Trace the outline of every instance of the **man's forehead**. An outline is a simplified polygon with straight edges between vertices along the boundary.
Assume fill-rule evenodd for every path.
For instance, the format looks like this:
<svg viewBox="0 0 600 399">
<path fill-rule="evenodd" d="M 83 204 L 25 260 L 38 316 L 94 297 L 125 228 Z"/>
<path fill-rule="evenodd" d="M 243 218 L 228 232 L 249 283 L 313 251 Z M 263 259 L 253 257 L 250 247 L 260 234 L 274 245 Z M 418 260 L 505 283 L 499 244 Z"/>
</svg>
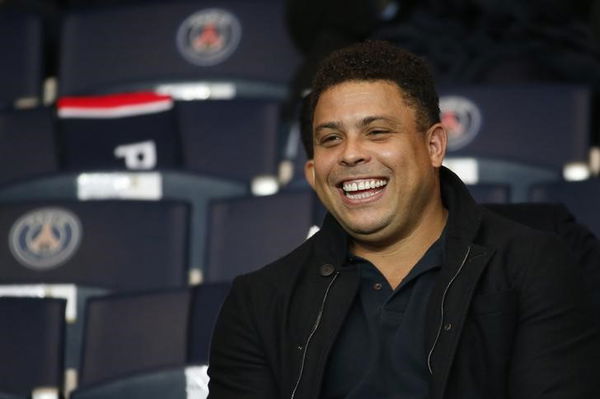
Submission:
<svg viewBox="0 0 600 399">
<path fill-rule="evenodd" d="M 327 124 L 346 122 L 363 125 L 375 122 L 388 122 L 393 123 L 405 118 L 416 111 L 403 92 L 395 83 L 384 80 L 374 81 L 347 81 L 331 87 L 321 94 L 313 112 L 312 126 L 316 127 Z"/>
<path fill-rule="evenodd" d="M 329 93 L 335 91 L 341 87 L 352 85 L 373 85 L 384 84 L 389 85 L 397 89 L 400 94 L 404 97 L 406 94 L 404 91 L 395 81 L 387 79 L 349 79 L 331 85 L 321 91 L 317 100 L 318 101 L 325 93 Z"/>
</svg>

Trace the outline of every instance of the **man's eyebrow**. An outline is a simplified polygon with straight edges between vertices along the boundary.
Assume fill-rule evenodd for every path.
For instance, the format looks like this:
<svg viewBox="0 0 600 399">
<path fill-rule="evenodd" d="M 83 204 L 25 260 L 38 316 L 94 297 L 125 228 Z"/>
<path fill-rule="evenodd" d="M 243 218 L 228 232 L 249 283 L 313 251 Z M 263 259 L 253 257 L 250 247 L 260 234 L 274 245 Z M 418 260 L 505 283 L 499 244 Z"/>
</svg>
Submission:
<svg viewBox="0 0 600 399">
<path fill-rule="evenodd" d="M 359 121 L 359 126 L 363 127 L 367 126 L 372 123 L 377 121 L 381 121 L 389 123 L 398 123 L 390 118 L 385 116 L 379 115 L 371 116 L 366 117 Z M 314 130 L 317 131 L 323 129 L 330 129 L 341 130 L 343 123 L 336 121 L 330 121 L 332 122 L 327 122 L 317 125 Z"/>
<path fill-rule="evenodd" d="M 318 132 L 319 130 L 326 129 L 341 130 L 342 126 L 342 122 L 330 121 L 332 122 L 327 122 L 317 125 L 314 129 L 315 132 Z"/>
<path fill-rule="evenodd" d="M 374 122 L 381 121 L 389 123 L 397 123 L 397 121 L 395 121 L 388 117 L 384 116 L 374 115 L 376 116 L 369 116 L 364 118 L 360 121 L 360 125 L 361 127 L 365 127 Z"/>
</svg>

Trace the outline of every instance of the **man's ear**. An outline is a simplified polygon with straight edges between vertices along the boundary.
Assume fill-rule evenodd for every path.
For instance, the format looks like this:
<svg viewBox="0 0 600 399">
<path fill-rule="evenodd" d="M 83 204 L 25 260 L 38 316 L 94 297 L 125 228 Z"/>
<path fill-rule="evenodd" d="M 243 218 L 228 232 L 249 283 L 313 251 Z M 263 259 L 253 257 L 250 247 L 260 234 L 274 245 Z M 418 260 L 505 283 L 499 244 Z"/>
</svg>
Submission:
<svg viewBox="0 0 600 399">
<path fill-rule="evenodd" d="M 447 144 L 447 134 L 446 130 L 441 123 L 436 123 L 430 127 L 426 134 L 427 144 L 429 152 L 431 162 L 433 167 L 441 167 L 446 152 Z"/>
<path fill-rule="evenodd" d="M 315 187 L 315 172 L 314 159 L 310 159 L 306 161 L 304 168 L 305 177 L 310 186 L 314 189 Z"/>
</svg>

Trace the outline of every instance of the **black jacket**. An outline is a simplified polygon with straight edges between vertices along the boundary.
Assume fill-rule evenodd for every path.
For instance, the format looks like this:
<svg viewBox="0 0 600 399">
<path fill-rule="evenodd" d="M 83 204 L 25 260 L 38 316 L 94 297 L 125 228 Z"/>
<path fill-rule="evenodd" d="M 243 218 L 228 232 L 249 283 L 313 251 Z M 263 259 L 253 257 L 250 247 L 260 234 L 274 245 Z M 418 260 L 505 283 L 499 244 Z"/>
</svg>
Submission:
<svg viewBox="0 0 600 399">
<path fill-rule="evenodd" d="M 452 172 L 442 167 L 441 174 L 443 202 L 449 211 L 444 264 L 428 305 L 426 348 L 431 379 L 430 398 L 483 399 L 509 398 L 514 399 L 583 399 L 600 398 L 600 338 L 591 321 L 587 298 L 583 293 L 580 273 L 568 264 L 566 247 L 558 238 L 514 223 L 476 205 L 461 182 Z M 209 399 L 237 398 L 318 398 L 328 355 L 358 290 L 359 280 L 357 269 L 343 265 L 347 254 L 347 235 L 332 217 L 328 216 L 319 232 L 287 256 L 253 273 L 236 278 L 215 328 L 209 362 Z"/>
</svg>

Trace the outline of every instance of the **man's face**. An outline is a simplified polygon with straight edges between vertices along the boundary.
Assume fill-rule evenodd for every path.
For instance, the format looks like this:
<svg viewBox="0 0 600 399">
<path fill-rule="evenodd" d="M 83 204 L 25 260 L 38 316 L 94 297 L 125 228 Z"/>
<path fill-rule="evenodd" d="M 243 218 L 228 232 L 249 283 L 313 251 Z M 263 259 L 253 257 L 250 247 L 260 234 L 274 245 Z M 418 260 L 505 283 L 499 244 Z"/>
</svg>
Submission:
<svg viewBox="0 0 600 399">
<path fill-rule="evenodd" d="M 322 93 L 316 105 L 313 122 L 314 158 L 306 162 L 305 171 L 307 179 L 326 207 L 350 235 L 358 240 L 379 244 L 393 243 L 404 238 L 414 229 L 424 214 L 439 202 L 439 187 L 436 168 L 440 166 L 445 152 L 446 134 L 440 124 L 435 124 L 425 132 L 417 130 L 416 111 L 406 103 L 398 86 L 390 81 L 375 81 L 350 81 L 333 86 Z"/>
</svg>

